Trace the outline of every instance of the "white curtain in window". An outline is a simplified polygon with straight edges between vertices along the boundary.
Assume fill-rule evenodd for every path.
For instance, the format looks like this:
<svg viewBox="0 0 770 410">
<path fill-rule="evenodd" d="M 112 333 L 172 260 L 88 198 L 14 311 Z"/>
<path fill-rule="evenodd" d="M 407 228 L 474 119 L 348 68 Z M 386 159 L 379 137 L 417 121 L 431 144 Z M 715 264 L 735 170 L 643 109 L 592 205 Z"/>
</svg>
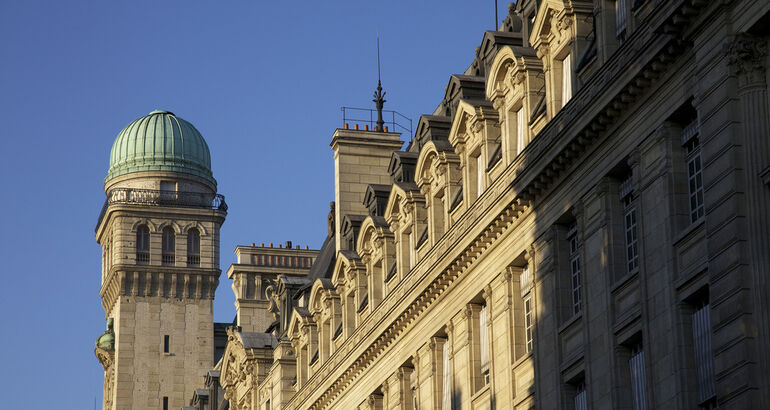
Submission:
<svg viewBox="0 0 770 410">
<path fill-rule="evenodd" d="M 568 54 L 564 59 L 562 65 L 562 107 L 565 106 L 572 96 L 572 81 L 571 56 Z"/>
<path fill-rule="evenodd" d="M 480 351 L 480 364 L 482 373 L 483 373 L 489 370 L 489 341 L 487 321 L 487 307 L 486 305 L 481 308 L 479 317 Z"/>
<path fill-rule="evenodd" d="M 646 410 L 645 377 L 644 356 L 644 351 L 639 347 L 632 355 L 629 360 L 629 364 L 631 377 L 631 386 L 634 410 Z"/>
<path fill-rule="evenodd" d="M 588 410 L 587 404 L 585 387 L 582 383 L 577 389 L 577 391 L 574 397 L 574 406 L 575 410 Z"/>
<path fill-rule="evenodd" d="M 626 0 L 616 0 L 616 33 L 619 38 L 621 34 L 625 30 L 626 26 Z"/>
<path fill-rule="evenodd" d="M 693 338 L 693 347 L 695 358 L 695 370 L 698 389 L 698 396 L 699 402 L 704 402 L 716 395 L 715 386 L 714 364 L 713 360 L 710 319 L 710 304 L 707 304 L 694 312 L 692 316 Z"/>
<path fill-rule="evenodd" d="M 518 110 L 516 114 L 517 122 L 517 154 L 522 152 L 525 147 L 526 143 L 526 125 L 524 113 L 524 109 L 523 107 Z"/>
<path fill-rule="evenodd" d="M 448 341 L 443 345 L 442 354 L 443 362 L 443 366 L 442 401 L 442 410 L 452 410 L 451 407 L 452 402 L 451 397 L 451 374 L 449 352 L 449 345 Z"/>
<path fill-rule="evenodd" d="M 476 157 L 477 167 L 477 197 L 480 197 L 483 192 L 483 178 L 485 171 L 485 167 L 483 166 L 483 162 L 482 155 L 480 154 Z"/>
</svg>

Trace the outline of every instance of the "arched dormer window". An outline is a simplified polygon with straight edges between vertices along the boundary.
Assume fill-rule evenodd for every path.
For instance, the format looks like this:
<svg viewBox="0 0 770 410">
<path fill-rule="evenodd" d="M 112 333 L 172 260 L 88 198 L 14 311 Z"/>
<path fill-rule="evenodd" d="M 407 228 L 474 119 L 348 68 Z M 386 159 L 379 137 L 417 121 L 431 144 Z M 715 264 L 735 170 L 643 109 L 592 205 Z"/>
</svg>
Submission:
<svg viewBox="0 0 770 410">
<path fill-rule="evenodd" d="M 415 181 L 425 197 L 428 217 L 429 235 L 428 241 L 432 247 L 449 227 L 449 215 L 451 200 L 456 194 L 459 188 L 461 176 L 460 159 L 448 141 L 430 141 L 423 148 L 418 159 L 416 177 Z"/>
<path fill-rule="evenodd" d="M 496 55 L 490 69 L 490 76 L 487 84 L 486 93 L 487 97 L 498 111 L 503 135 L 502 140 L 502 154 L 505 165 L 513 162 L 525 148 L 539 128 L 532 128 L 531 119 L 540 117 L 541 113 L 545 107 L 543 100 L 545 87 L 542 62 L 538 57 L 534 49 L 527 47 L 506 46 L 500 49 Z"/>
<path fill-rule="evenodd" d="M 187 240 L 187 266 L 200 266 L 200 231 L 196 228 L 192 228 L 188 231 Z"/>
<path fill-rule="evenodd" d="M 162 265 L 169 266 L 174 265 L 175 261 L 175 233 L 172 227 L 165 227 L 162 232 Z"/>
<path fill-rule="evenodd" d="M 148 265 L 150 258 L 150 241 L 149 228 L 145 225 L 141 225 L 137 228 L 136 241 L 136 265 Z"/>
</svg>

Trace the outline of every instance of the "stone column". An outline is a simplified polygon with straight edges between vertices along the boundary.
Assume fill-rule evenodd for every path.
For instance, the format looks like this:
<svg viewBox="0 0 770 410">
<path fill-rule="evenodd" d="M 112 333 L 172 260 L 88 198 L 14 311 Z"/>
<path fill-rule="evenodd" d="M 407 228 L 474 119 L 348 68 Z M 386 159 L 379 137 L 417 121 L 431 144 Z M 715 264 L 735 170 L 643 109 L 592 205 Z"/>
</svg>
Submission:
<svg viewBox="0 0 770 410">
<path fill-rule="evenodd" d="M 758 346 L 767 346 L 770 341 L 770 305 L 768 301 L 770 296 L 770 230 L 770 190 L 767 186 L 770 182 L 770 111 L 768 105 L 768 89 L 766 76 L 768 48 L 767 39 L 739 33 L 728 46 L 728 64 L 737 81 L 738 87 L 742 141 L 744 145 L 746 204 L 749 259 L 756 316 L 754 321 L 758 328 Z M 760 377 L 755 379 L 759 384 L 761 395 L 759 406 L 766 408 L 770 405 L 770 384 L 767 377 Z M 770 369 L 770 356 L 765 349 L 761 349 L 766 353 L 758 354 L 759 364 L 758 374 L 767 374 Z"/>
<path fill-rule="evenodd" d="M 742 109 L 737 92 L 738 80 L 730 68 L 744 65 L 738 61 L 747 58 L 746 48 L 732 41 L 725 29 L 704 31 L 694 38 L 697 65 L 695 73 L 699 79 L 693 102 L 699 117 L 705 212 L 705 232 L 707 250 L 710 299 L 717 398 L 720 408 L 763 408 L 759 400 L 759 376 L 757 344 L 758 325 L 751 258 L 750 230 L 756 221 L 751 219 L 747 193 L 750 183 L 747 179 L 746 149 L 743 124 L 735 119 Z M 742 81 L 745 94 L 750 82 Z M 727 49 L 719 49 L 723 44 L 728 44 Z"/>
<path fill-rule="evenodd" d="M 585 305 L 583 314 L 586 345 L 584 362 L 591 364 L 586 369 L 586 385 L 589 390 L 589 407 L 594 403 L 619 403 L 623 394 L 621 386 L 616 382 L 620 377 L 617 373 L 617 358 L 613 353 L 613 338 L 609 330 L 613 324 L 613 313 L 610 309 L 612 295 L 608 293 L 616 271 L 623 266 L 623 247 L 622 238 L 614 238 L 613 231 L 620 229 L 621 219 L 612 215 L 620 215 L 617 187 L 609 178 L 603 178 L 582 197 L 580 210 L 576 211 L 578 223 L 578 228 L 583 250 L 582 254 L 583 280 L 584 287 L 583 294 Z"/>
</svg>

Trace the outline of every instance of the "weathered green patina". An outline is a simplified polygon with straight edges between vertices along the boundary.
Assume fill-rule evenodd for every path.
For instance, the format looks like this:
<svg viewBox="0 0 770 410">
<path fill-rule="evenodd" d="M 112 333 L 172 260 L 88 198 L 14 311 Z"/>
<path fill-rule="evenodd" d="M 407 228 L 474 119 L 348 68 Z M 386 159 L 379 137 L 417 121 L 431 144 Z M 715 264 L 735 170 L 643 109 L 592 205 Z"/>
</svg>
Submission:
<svg viewBox="0 0 770 410">
<path fill-rule="evenodd" d="M 190 123 L 167 111 L 156 110 L 130 123 L 118 135 L 111 150 L 109 170 L 105 182 L 123 174 L 145 171 L 171 171 L 196 175 L 215 183 L 211 169 L 210 151 L 200 132 Z"/>
<path fill-rule="evenodd" d="M 108 351 L 114 350 L 115 341 L 114 326 L 114 318 L 108 318 L 107 323 L 107 328 L 103 334 L 98 337 L 95 344 L 97 348 Z"/>
</svg>

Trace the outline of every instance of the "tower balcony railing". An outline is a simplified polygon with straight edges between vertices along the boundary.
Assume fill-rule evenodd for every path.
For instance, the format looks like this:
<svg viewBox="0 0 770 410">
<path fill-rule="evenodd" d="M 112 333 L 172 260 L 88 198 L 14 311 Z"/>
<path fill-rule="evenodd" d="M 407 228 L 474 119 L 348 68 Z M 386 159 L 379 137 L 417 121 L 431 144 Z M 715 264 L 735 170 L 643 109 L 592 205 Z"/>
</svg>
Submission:
<svg viewBox="0 0 770 410">
<path fill-rule="evenodd" d="M 128 188 L 116 188 L 109 191 L 98 219 L 95 230 L 98 228 L 110 205 L 125 204 L 130 205 L 153 206 L 179 207 L 192 208 L 211 209 L 223 211 L 227 212 L 227 206 L 224 196 L 220 194 L 215 194 L 195 192 L 172 191 Z"/>
</svg>

